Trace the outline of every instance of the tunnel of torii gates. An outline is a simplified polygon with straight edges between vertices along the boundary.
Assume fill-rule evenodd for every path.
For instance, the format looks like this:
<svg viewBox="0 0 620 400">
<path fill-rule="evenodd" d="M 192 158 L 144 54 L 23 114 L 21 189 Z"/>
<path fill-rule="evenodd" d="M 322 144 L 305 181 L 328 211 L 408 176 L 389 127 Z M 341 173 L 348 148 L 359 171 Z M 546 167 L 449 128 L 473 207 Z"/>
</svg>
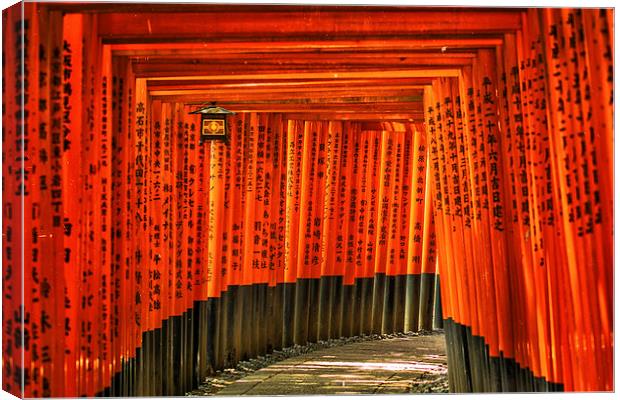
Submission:
<svg viewBox="0 0 620 400">
<path fill-rule="evenodd" d="M 446 337 L 451 391 L 613 391 L 612 137 L 613 103 L 613 9 L 518 9 L 142 4 L 22 3 L 3 11 L 3 388 L 18 396 L 181 395 L 216 371 L 280 348 L 336 337 L 444 328 Z M 213 101 L 230 110 L 230 141 L 200 141 L 200 115 L 188 114 Z"/>
</svg>

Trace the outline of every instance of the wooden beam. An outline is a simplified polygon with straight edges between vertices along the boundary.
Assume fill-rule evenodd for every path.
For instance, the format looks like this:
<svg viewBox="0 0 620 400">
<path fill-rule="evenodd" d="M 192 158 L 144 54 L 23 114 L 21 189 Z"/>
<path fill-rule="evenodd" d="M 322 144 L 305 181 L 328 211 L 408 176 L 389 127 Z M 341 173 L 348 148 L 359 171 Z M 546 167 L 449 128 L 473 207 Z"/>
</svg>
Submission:
<svg viewBox="0 0 620 400">
<path fill-rule="evenodd" d="M 359 60 L 319 58 L 314 60 L 304 59 L 275 60 L 271 59 L 266 61 L 252 60 L 230 60 L 225 63 L 212 62 L 206 59 L 190 61 L 184 63 L 156 62 L 148 58 L 141 62 L 134 62 L 132 67 L 135 74 L 142 77 L 186 75 L 227 74 L 234 73 L 238 74 L 259 73 L 273 74 L 280 72 L 293 72 L 302 73 L 323 71 L 328 70 L 336 72 L 353 71 L 394 70 L 425 67 L 434 68 L 459 68 L 465 65 L 471 65 L 472 58 L 455 59 L 446 57 L 442 59 L 433 58 L 421 59 L 399 58 L 385 58 L 378 54 L 373 58 Z"/>
<path fill-rule="evenodd" d="M 430 11 L 424 9 L 404 8 L 381 11 L 338 11 L 333 9 L 321 8 L 314 11 L 292 11 L 188 12 L 166 13 L 157 12 L 101 13 L 97 15 L 99 36 L 106 41 L 130 40 L 134 42 L 167 40 L 174 41 L 191 39 L 207 41 L 248 38 L 261 38 L 270 41 L 281 37 L 309 39 L 366 37 L 374 35 L 390 37 L 416 34 L 429 35 L 433 34 L 482 33 L 499 33 L 515 31 L 521 27 L 521 13 L 513 11 L 490 10 L 482 12 L 469 9 L 442 9 Z"/>
<path fill-rule="evenodd" d="M 422 95 L 409 93 L 404 96 L 394 96 L 390 91 L 381 96 L 367 92 L 358 96 L 335 96 L 329 93 L 322 96 L 311 96 L 300 94 L 288 96 L 278 96 L 271 94 L 242 96 L 244 95 L 219 95 L 219 96 L 207 94 L 200 95 L 188 94 L 180 94 L 172 92 L 163 92 L 150 95 L 155 99 L 169 99 L 171 98 L 180 99 L 187 104 L 203 104 L 206 102 L 213 102 L 230 104 L 233 103 L 238 106 L 242 106 L 245 104 L 297 104 L 301 105 L 306 104 L 348 104 L 353 105 L 360 104 L 381 103 L 385 104 L 398 103 L 409 103 L 422 102 Z"/>
<path fill-rule="evenodd" d="M 414 102 L 366 103 L 344 104 L 336 103 L 312 104 L 276 103 L 272 104 L 256 103 L 246 103 L 240 104 L 233 102 L 220 102 L 218 105 L 235 112 L 273 112 L 280 113 L 284 112 L 293 113 L 383 113 L 423 113 L 423 102 Z M 162 102 L 167 100 L 162 98 Z"/>
<path fill-rule="evenodd" d="M 414 6 L 392 5 L 333 5 L 329 4 L 319 5 L 241 4 L 220 4 L 214 3 L 210 4 L 200 3 L 154 3 L 84 2 L 58 2 L 42 3 L 47 9 L 71 13 L 139 13 L 147 11 L 161 13 L 202 13 L 206 12 L 213 13 L 223 13 L 227 14 L 239 12 L 307 12 L 333 11 L 344 12 L 394 12 L 418 10 L 423 10 L 427 12 L 466 11 L 481 13 L 502 11 L 507 12 L 517 12 L 523 9 L 504 7 L 500 8 L 484 7 L 474 7 L 467 9 L 460 7 Z"/>
<path fill-rule="evenodd" d="M 399 51 L 389 50 L 355 50 L 351 49 L 330 51 L 318 51 L 312 48 L 306 51 L 272 52 L 265 48 L 254 52 L 222 53 L 205 50 L 201 53 L 189 54 L 174 53 L 170 54 L 159 54 L 129 55 L 119 51 L 115 56 L 129 57 L 134 64 L 145 62 L 159 64 L 188 64 L 209 62 L 214 63 L 229 63 L 233 61 L 241 62 L 278 63 L 285 61 L 305 61 L 340 60 L 347 59 L 351 62 L 376 60 L 378 56 L 396 61 L 409 59 L 422 61 L 429 60 L 436 62 L 443 62 L 447 60 L 455 60 L 451 62 L 463 62 L 474 59 L 477 51 L 470 49 L 460 51 L 448 50 L 441 52 L 430 49 L 421 49 L 417 50 L 405 49 Z"/>
<path fill-rule="evenodd" d="M 271 95 L 267 94 L 263 95 L 249 95 L 245 96 L 204 94 L 200 95 L 187 95 L 167 94 L 168 93 L 151 96 L 155 99 L 164 99 L 170 101 L 173 99 L 176 101 L 191 104 L 202 104 L 206 102 L 229 103 L 233 102 L 243 104 L 243 102 L 260 103 L 271 101 L 276 103 L 287 102 L 297 102 L 298 104 L 321 103 L 344 103 L 348 104 L 365 103 L 370 102 L 365 100 L 355 101 L 355 99 L 365 99 L 368 93 L 362 95 L 357 97 L 337 96 L 323 97 L 325 96 L 305 96 L 301 95 L 281 96 Z M 375 97 L 385 102 L 396 102 L 406 97 L 398 97 L 394 96 L 390 93 L 380 93 L 384 96 Z"/>
<path fill-rule="evenodd" d="M 343 113 L 317 113 L 283 113 L 284 117 L 294 120 L 337 120 L 360 121 L 388 121 L 411 122 L 424 122 L 424 117 L 423 113 Z"/>
<path fill-rule="evenodd" d="M 319 65 L 309 65 L 305 67 L 291 68 L 252 66 L 245 67 L 241 66 L 233 67 L 234 66 L 221 68 L 215 67 L 209 69 L 199 68 L 187 68 L 183 70 L 160 70 L 156 67 L 148 66 L 145 68 L 138 67 L 134 72 L 138 77 L 149 78 L 169 78 L 173 79 L 176 76 L 199 77 L 203 77 L 207 75 L 214 75 L 218 76 L 227 75 L 242 75 L 244 76 L 262 74 L 263 75 L 272 75 L 286 73 L 302 75 L 323 72 L 327 69 L 332 72 L 336 73 L 355 72 L 366 73 L 396 71 L 402 70 L 404 67 L 362 67 L 336 66 L 322 67 Z M 460 65 L 442 65 L 442 69 L 449 69 L 453 70 L 462 66 Z"/>
<path fill-rule="evenodd" d="M 439 68 L 433 69 L 425 68 L 423 69 L 407 69 L 390 71 L 386 71 L 334 72 L 285 73 L 269 74 L 246 74 L 216 75 L 192 76 L 156 77 L 149 78 L 152 80 L 172 81 L 195 80 L 213 81 L 228 80 L 232 81 L 239 80 L 253 80 L 260 81 L 279 80 L 302 79 L 338 79 L 361 78 L 371 78 L 375 79 L 384 78 L 415 78 L 458 77 L 460 69 L 450 68 Z"/>
<path fill-rule="evenodd" d="M 355 39 L 335 38 L 330 39 L 310 40 L 306 37 L 295 41 L 288 38 L 271 38 L 257 37 L 250 41 L 217 41 L 205 40 L 193 42 L 171 42 L 159 41 L 155 43 L 110 43 L 114 55 L 131 56 L 199 55 L 210 54 L 252 54 L 268 52 L 273 53 L 307 52 L 311 51 L 323 53 L 350 51 L 364 52 L 373 51 L 400 51 L 404 50 L 415 51 L 435 52 L 439 55 L 446 53 L 459 52 L 463 50 L 497 46 L 503 44 L 503 37 L 496 35 L 477 34 L 473 31 L 466 36 L 460 37 L 415 37 L 409 36 L 405 38 L 397 37 L 374 39 L 367 37 Z"/>
<path fill-rule="evenodd" d="M 180 96 L 197 97 L 219 99 L 230 101 L 252 100 L 289 99 L 340 99 L 369 97 L 376 98 L 401 98 L 415 96 L 416 100 L 422 98 L 420 86 L 409 88 L 379 88 L 374 89 L 369 87 L 363 88 L 350 88 L 346 87 L 337 89 L 323 90 L 319 88 L 309 91 L 291 89 L 273 90 L 266 89 L 256 90 L 230 90 L 222 91 L 200 90 L 170 89 L 149 91 L 150 95 L 155 97 L 168 96 Z"/>
<path fill-rule="evenodd" d="M 324 69 L 335 67 L 341 67 L 353 69 L 358 68 L 407 68 L 423 66 L 454 66 L 471 65 L 473 59 L 448 57 L 436 58 L 389 57 L 377 52 L 373 57 L 362 58 L 332 57 L 328 56 L 318 57 L 293 57 L 283 58 L 268 56 L 263 56 L 259 58 L 231 58 L 224 60 L 215 60 L 207 58 L 196 58 L 179 60 L 144 58 L 133 60 L 132 64 L 135 72 L 141 72 L 136 68 L 141 68 L 145 70 L 165 71 L 201 70 L 206 71 L 215 69 L 220 70 L 227 68 L 237 69 L 268 68 L 286 68 L 299 69 L 323 66 Z"/>
<path fill-rule="evenodd" d="M 331 89 L 335 90 L 347 88 L 366 88 L 364 87 L 391 89 L 405 88 L 417 89 L 426 85 L 430 85 L 432 79 L 428 78 L 399 78 L 395 79 L 387 78 L 380 79 L 358 78 L 353 79 L 314 79 L 282 81 L 266 81 L 242 80 L 230 82 L 197 81 L 185 80 L 180 81 L 168 80 L 157 80 L 147 79 L 147 87 L 151 90 L 184 89 L 225 90 L 267 89 L 272 90 L 289 89 L 297 91 L 302 90 L 310 91 Z"/>
</svg>

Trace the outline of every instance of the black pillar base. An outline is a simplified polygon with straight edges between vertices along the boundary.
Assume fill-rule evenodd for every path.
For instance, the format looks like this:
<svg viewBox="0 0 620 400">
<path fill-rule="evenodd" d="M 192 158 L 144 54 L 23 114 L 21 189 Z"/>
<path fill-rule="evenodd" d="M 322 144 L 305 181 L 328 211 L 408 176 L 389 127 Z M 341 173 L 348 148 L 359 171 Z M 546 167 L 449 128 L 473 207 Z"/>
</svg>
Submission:
<svg viewBox="0 0 620 400">
<path fill-rule="evenodd" d="M 448 359 L 448 372 L 450 391 L 459 393 L 468 392 L 559 392 L 564 390 L 562 384 L 550 382 L 541 377 L 535 377 L 530 369 L 522 367 L 513 359 L 502 356 L 496 357 L 490 355 L 483 338 L 472 334 L 470 327 L 454 322 L 450 317 L 444 321 Z"/>
</svg>

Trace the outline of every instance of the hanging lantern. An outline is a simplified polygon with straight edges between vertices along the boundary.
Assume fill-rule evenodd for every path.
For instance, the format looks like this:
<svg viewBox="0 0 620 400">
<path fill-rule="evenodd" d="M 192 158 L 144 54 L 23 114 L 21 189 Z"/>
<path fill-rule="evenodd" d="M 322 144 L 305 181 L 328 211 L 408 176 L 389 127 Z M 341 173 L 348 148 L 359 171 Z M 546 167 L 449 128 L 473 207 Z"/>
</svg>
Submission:
<svg viewBox="0 0 620 400">
<path fill-rule="evenodd" d="M 229 141 L 229 130 L 227 116 L 235 113 L 217 106 L 213 102 L 211 105 L 192 112 L 189 114 L 201 114 L 201 126 L 200 133 L 201 131 L 200 141 L 201 145 L 205 140 L 220 140 Z"/>
</svg>

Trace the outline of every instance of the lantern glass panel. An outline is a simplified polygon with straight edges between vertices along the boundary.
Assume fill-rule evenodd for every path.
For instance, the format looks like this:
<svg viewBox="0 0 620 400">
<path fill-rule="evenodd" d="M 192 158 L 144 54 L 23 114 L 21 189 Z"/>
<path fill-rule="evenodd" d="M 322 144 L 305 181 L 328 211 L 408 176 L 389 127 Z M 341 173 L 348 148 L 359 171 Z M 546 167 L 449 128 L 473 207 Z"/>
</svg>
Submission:
<svg viewBox="0 0 620 400">
<path fill-rule="evenodd" d="M 202 135 L 205 136 L 222 136 L 222 137 L 226 135 L 226 126 L 225 128 L 226 121 L 223 119 L 214 119 L 207 116 L 203 116 L 202 123 Z"/>
</svg>

